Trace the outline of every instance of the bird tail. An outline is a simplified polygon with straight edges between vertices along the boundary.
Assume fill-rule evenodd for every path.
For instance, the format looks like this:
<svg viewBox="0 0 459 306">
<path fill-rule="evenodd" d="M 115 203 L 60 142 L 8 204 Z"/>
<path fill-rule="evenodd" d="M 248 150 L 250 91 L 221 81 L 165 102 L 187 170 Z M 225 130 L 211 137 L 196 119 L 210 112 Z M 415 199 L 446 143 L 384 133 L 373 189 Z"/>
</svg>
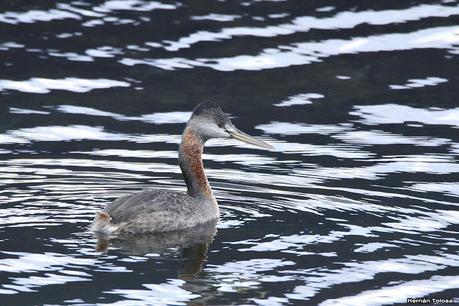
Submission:
<svg viewBox="0 0 459 306">
<path fill-rule="evenodd" d="M 102 211 L 98 211 L 95 217 L 91 226 L 91 231 L 95 233 L 109 235 L 113 233 L 116 229 L 116 227 L 115 226 L 111 224 L 111 216 L 106 212 Z"/>
<path fill-rule="evenodd" d="M 100 221 L 107 222 L 109 223 L 111 219 L 111 217 L 107 212 L 103 211 L 98 211 L 96 214 L 96 218 L 100 219 Z"/>
</svg>

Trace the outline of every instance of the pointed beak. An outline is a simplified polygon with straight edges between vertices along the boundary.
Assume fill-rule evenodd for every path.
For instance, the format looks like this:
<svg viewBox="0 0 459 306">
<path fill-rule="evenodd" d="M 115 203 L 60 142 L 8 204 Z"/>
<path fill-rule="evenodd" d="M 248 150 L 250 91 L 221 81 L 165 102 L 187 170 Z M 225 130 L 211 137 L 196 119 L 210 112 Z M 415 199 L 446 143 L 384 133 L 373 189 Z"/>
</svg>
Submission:
<svg viewBox="0 0 459 306">
<path fill-rule="evenodd" d="M 233 138 L 252 145 L 263 148 L 268 149 L 273 149 L 273 147 L 265 142 L 258 140 L 251 136 L 237 129 L 236 127 L 232 126 L 226 126 L 226 130 L 229 135 Z"/>
</svg>

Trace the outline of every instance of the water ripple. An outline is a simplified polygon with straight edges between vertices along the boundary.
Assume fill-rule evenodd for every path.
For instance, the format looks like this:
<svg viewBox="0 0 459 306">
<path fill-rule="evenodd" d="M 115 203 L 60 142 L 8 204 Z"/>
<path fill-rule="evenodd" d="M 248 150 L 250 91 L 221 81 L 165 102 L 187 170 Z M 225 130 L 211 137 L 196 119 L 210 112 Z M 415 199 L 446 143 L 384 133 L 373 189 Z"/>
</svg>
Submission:
<svg viewBox="0 0 459 306">
<path fill-rule="evenodd" d="M 459 286 L 455 271 L 458 266 L 459 186 L 457 182 L 459 146 L 456 83 L 459 36 L 457 1 L 449 0 L 438 3 L 329 3 L 325 6 L 289 1 L 224 1 L 192 3 L 133 0 L 104 0 L 92 3 L 86 1 L 21 3 L 9 2 L 0 13 L 2 27 L 0 92 L 3 108 L 0 136 L 0 240 L 1 304 L 150 305 L 191 304 L 284 305 L 299 304 L 336 305 L 374 305 L 405 303 L 408 297 L 452 296 Z M 197 101 L 214 100 L 234 116 L 237 127 L 274 145 L 272 150 L 262 151 L 234 140 L 209 140 L 203 156 L 207 176 L 220 205 L 221 217 L 218 224 L 177 233 L 121 237 L 109 241 L 92 236 L 87 230 L 96 212 L 120 196 L 151 187 L 184 193 L 186 189 L 176 157 L 181 133 Z"/>
<path fill-rule="evenodd" d="M 188 48 L 195 44 L 205 41 L 220 41 L 224 39 L 231 39 L 238 36 L 273 37 L 281 35 L 290 35 L 297 32 L 306 32 L 318 29 L 328 30 L 337 29 L 351 29 L 361 24 L 382 25 L 397 23 L 406 23 L 410 21 L 420 20 L 424 18 L 441 17 L 447 17 L 459 14 L 459 7 L 455 7 L 431 4 L 429 5 L 425 4 L 398 10 L 365 11 L 349 12 L 341 12 L 332 17 L 326 18 L 319 18 L 311 16 L 296 17 L 291 23 L 265 27 L 242 27 L 226 28 L 218 32 L 201 31 L 182 38 L 175 42 L 169 42 L 169 44 L 165 49 L 169 51 L 176 51 L 184 48 Z"/>
<path fill-rule="evenodd" d="M 104 79 L 92 79 L 70 78 L 58 79 L 36 78 L 31 78 L 30 80 L 24 81 L 0 80 L 0 91 L 7 90 L 15 90 L 30 93 L 38 93 L 43 94 L 48 93 L 52 90 L 62 90 L 82 93 L 90 91 L 94 89 L 99 89 L 117 87 L 128 87 L 131 85 L 127 82 Z"/>
</svg>

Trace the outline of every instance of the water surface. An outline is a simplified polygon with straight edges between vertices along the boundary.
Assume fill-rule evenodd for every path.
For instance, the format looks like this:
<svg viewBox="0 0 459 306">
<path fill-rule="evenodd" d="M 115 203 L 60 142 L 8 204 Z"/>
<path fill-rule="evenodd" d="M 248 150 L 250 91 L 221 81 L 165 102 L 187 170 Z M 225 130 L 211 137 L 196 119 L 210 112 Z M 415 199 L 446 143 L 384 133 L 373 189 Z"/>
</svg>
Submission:
<svg viewBox="0 0 459 306">
<path fill-rule="evenodd" d="M 45 1 L 9 1 L 0 10 L 0 93 L 2 121 L 0 125 L 0 298 L 4 305 L 205 305 L 374 305 L 404 303 L 408 297 L 459 297 L 458 197 L 459 113 L 458 93 L 459 5 L 457 1 L 368 2 L 240 1 L 165 2 L 130 0 L 52 2 Z M 182 130 L 194 106 L 205 99 L 218 102 L 239 128 L 272 144 L 276 149 L 267 152 L 234 141 L 211 140 L 204 155 L 208 177 L 221 206 L 221 218 L 217 226 L 173 236 L 145 236 L 99 243 L 87 230 L 95 213 L 120 195 L 151 187 L 180 191 L 185 190 L 176 158 Z"/>
</svg>

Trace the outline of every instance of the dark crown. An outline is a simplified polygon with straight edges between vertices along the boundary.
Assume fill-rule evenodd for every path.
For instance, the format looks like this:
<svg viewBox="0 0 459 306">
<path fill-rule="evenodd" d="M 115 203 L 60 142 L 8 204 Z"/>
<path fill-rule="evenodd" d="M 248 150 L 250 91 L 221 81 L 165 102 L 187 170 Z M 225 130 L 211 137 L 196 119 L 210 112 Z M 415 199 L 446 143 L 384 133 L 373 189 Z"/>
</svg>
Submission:
<svg viewBox="0 0 459 306">
<path fill-rule="evenodd" d="M 222 112 L 222 111 L 219 105 L 213 102 L 207 101 L 205 102 L 203 102 L 196 106 L 193 112 L 192 116 L 197 116 L 201 115 L 205 113 L 212 114 L 212 113 L 217 114 Z"/>
</svg>

